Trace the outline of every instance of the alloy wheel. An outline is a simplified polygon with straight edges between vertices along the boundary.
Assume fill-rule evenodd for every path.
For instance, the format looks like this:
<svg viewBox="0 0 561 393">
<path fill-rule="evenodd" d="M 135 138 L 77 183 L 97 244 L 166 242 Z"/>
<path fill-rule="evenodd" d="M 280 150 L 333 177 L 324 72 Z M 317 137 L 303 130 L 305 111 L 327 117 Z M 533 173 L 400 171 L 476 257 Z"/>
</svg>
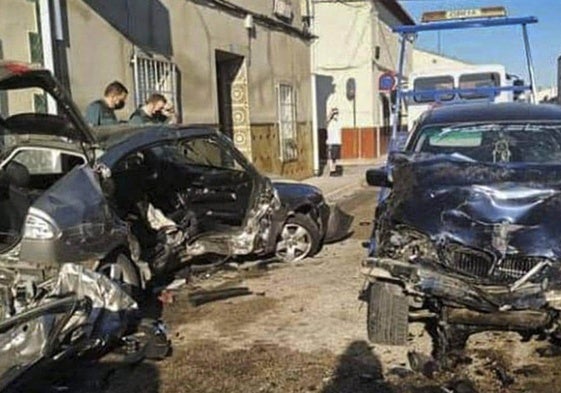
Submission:
<svg viewBox="0 0 561 393">
<path fill-rule="evenodd" d="M 279 258 L 287 262 L 294 262 L 299 261 L 307 257 L 312 249 L 312 238 L 308 230 L 302 226 L 296 223 L 286 223 L 283 228 L 278 243 L 277 243 L 275 255 Z"/>
</svg>

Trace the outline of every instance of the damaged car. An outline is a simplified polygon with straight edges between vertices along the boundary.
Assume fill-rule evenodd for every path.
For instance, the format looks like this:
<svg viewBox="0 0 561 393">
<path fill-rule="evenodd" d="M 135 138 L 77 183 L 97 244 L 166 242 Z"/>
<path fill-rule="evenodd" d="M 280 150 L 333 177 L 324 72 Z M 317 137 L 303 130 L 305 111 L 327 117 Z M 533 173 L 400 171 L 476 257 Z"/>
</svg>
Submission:
<svg viewBox="0 0 561 393">
<path fill-rule="evenodd" d="M 369 184 L 387 189 L 376 207 L 374 229 L 369 245 L 369 256 L 363 263 L 362 271 L 367 280 L 360 298 L 368 303 L 367 328 L 370 341 L 403 346 L 408 338 L 409 322 L 422 321 L 433 339 L 435 359 L 446 360 L 448 354 L 463 350 L 470 335 L 485 331 L 516 331 L 526 340 L 537 335 L 557 340 L 561 337 L 561 157 L 561 106 L 510 103 L 505 104 L 475 104 L 439 107 L 426 112 L 410 135 L 404 151 L 391 153 L 386 168 L 370 169 L 366 176 Z"/>
<path fill-rule="evenodd" d="M 10 98 L 0 117 L 0 135 L 3 141 L 0 156 L 0 265 L 16 271 L 22 284 L 15 289 L 21 296 L 33 298 L 36 284 L 53 275 L 63 263 L 79 263 L 106 274 L 133 292 L 144 287 L 153 277 L 164 276 L 192 261 L 224 259 L 254 255 L 275 255 L 285 261 L 300 260 L 317 252 L 323 243 L 345 235 L 352 218 L 326 202 L 320 190 L 310 185 L 271 181 L 260 174 L 223 134 L 209 127 L 153 126 L 134 128 L 126 126 L 94 131 L 88 127 L 65 91 L 49 72 L 20 63 L 4 62 L 0 64 L 0 93 Z M 37 109 L 50 100 L 58 104 L 58 114 L 42 113 Z"/>
<path fill-rule="evenodd" d="M 103 130 L 89 128 L 65 90 L 48 71 L 18 62 L 0 62 L 0 358 L 0 387 L 7 386 L 36 365 L 107 348 L 143 326 L 136 312 L 142 305 L 148 292 L 169 281 L 177 270 L 254 255 L 273 255 L 284 261 L 297 261 L 317 253 L 324 242 L 345 236 L 353 218 L 326 202 L 319 189 L 302 183 L 274 182 L 260 174 L 235 147 L 232 141 L 214 129 L 195 126 L 149 126 L 137 128 L 121 126 Z M 159 358 L 168 347 L 162 328 L 157 323 L 143 328 L 161 342 L 149 344 Z M 45 113 L 49 103 L 56 103 L 57 113 Z"/>
</svg>

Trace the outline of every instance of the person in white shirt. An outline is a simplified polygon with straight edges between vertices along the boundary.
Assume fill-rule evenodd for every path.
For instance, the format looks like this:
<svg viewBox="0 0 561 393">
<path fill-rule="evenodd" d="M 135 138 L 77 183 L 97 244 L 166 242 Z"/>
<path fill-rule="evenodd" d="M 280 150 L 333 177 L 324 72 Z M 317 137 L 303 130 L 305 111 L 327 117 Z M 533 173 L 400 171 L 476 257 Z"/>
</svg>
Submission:
<svg viewBox="0 0 561 393">
<path fill-rule="evenodd" d="M 341 174 L 337 170 L 336 161 L 340 159 L 341 151 L 341 126 L 339 122 L 339 113 L 338 108 L 332 108 L 330 112 L 329 116 L 327 120 L 327 138 L 326 142 L 327 146 L 328 160 L 330 172 L 330 176 L 338 176 Z"/>
</svg>

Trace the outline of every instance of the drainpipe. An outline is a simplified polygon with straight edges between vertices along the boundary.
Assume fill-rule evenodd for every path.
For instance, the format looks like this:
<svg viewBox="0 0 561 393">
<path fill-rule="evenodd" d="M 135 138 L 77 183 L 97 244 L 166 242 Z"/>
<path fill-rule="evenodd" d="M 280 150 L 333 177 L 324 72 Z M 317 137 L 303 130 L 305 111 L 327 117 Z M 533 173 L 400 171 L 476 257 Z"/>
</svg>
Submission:
<svg viewBox="0 0 561 393">
<path fill-rule="evenodd" d="M 41 37 L 43 57 L 43 67 L 55 74 L 54 60 L 53 45 L 51 20 L 50 4 L 49 0 L 39 0 L 40 23 L 41 29 Z M 55 114 L 57 113 L 57 107 L 55 99 L 49 95 L 47 95 L 47 109 L 48 113 Z"/>
<path fill-rule="evenodd" d="M 318 121 L 317 97 L 316 64 L 316 54 L 315 54 L 317 43 L 317 39 L 313 39 L 311 44 L 310 53 L 310 71 L 311 77 L 312 111 L 312 133 L 313 167 L 314 176 L 320 176 L 319 148 Z M 309 19 L 309 27 L 311 36 L 315 34 L 315 15 L 314 0 L 307 0 Z"/>
</svg>

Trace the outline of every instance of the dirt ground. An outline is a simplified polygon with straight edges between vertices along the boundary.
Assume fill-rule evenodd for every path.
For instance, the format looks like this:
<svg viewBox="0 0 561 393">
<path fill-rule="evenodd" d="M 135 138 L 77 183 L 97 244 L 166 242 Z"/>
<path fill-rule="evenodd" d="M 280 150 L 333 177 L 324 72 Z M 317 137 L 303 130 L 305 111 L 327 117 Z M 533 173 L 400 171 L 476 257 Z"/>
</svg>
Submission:
<svg viewBox="0 0 561 393">
<path fill-rule="evenodd" d="M 484 333 L 471 338 L 467 348 L 468 362 L 453 373 L 438 373 L 432 378 L 411 372 L 407 360 L 408 349 L 430 354 L 430 340 L 421 325 L 412 325 L 410 333 L 410 344 L 406 347 L 373 346 L 367 342 L 365 325 L 366 309 L 357 297 L 364 281 L 359 273 L 360 261 L 366 255 L 361 243 L 369 237 L 376 195 L 372 189 L 362 189 L 341 203 L 343 209 L 355 216 L 352 236 L 340 243 L 326 246 L 316 257 L 293 265 L 271 266 L 265 270 L 257 268 L 241 271 L 229 271 L 202 278 L 178 291 L 173 304 L 165 306 L 163 318 L 168 326 L 174 354 L 161 362 L 144 362 L 138 365 L 114 367 L 104 374 L 103 383 L 84 390 L 84 380 L 80 391 L 104 391 L 114 393 L 168 393 L 255 392 L 264 393 L 289 392 L 356 393 L 439 392 L 560 392 L 560 357 L 540 357 L 535 349 L 548 347 L 548 343 L 534 341 L 522 343 L 516 334 L 498 334 Z M 248 286 L 253 295 L 215 302 L 196 307 L 189 306 L 187 290 L 220 286 Z"/>
</svg>

